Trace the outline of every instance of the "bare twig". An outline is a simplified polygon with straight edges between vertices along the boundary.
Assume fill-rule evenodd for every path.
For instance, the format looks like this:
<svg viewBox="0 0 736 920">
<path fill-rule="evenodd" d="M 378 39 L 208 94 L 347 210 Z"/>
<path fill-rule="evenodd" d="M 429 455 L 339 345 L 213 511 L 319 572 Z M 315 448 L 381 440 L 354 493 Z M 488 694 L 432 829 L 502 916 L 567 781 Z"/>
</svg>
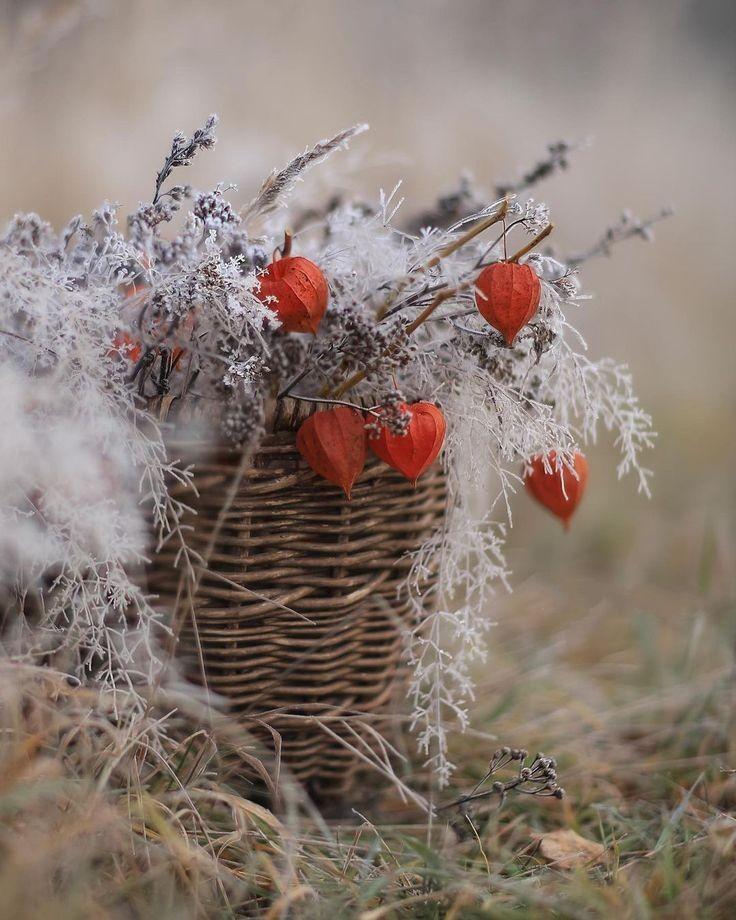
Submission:
<svg viewBox="0 0 736 920">
<path fill-rule="evenodd" d="M 509 207 L 509 199 L 504 199 L 499 206 L 492 214 L 476 223 L 470 229 L 442 248 L 426 263 L 414 270 L 426 272 L 437 266 L 442 260 L 452 254 L 487 229 L 504 219 Z M 397 286 L 376 314 L 378 320 L 390 313 L 396 312 L 392 308 L 397 297 L 410 281 L 415 272 L 410 272 Z"/>
<path fill-rule="evenodd" d="M 24 336 L 9 330 L 0 329 L 0 334 L 15 338 L 51 354 L 57 358 L 59 357 L 57 353 L 47 346 L 37 343 L 30 339 Z"/>
<path fill-rule="evenodd" d="M 550 796 L 560 799 L 564 797 L 564 790 L 557 784 L 556 761 L 552 758 L 540 753 L 536 754 L 529 766 L 525 765 L 528 755 L 527 750 L 504 747 L 497 750 L 491 758 L 488 771 L 473 788 L 470 792 L 451 802 L 438 807 L 438 811 L 456 807 L 463 809 L 467 805 L 480 799 L 499 796 L 499 808 L 505 801 L 507 794 L 512 791 L 522 794 L 542 796 Z M 496 775 L 498 771 L 511 764 L 518 761 L 518 770 L 513 779 L 506 781 L 494 780 L 490 787 L 483 791 L 478 791 L 482 786 Z"/>
<path fill-rule="evenodd" d="M 318 404 L 322 404 L 343 406 L 349 408 L 378 417 L 379 417 L 377 410 L 379 406 L 369 407 L 365 407 L 359 404 L 334 398 L 324 397 L 316 397 L 290 393 L 289 398 L 300 401 Z"/>
<path fill-rule="evenodd" d="M 568 165 L 568 154 L 581 148 L 580 142 L 576 144 L 564 141 L 560 141 L 548 145 L 546 157 L 541 160 L 515 183 L 500 184 L 496 188 L 496 194 L 500 197 L 506 195 L 518 195 L 536 185 L 559 171 L 567 169 Z"/>
<path fill-rule="evenodd" d="M 554 225 L 550 223 L 541 231 L 528 243 L 507 260 L 510 262 L 518 262 L 520 258 L 521 258 L 536 247 L 539 243 L 552 233 Z"/>
<path fill-rule="evenodd" d="M 196 130 L 189 139 L 182 133 L 178 133 L 173 139 L 170 152 L 156 178 L 154 196 L 151 204 L 156 204 L 161 196 L 161 191 L 163 184 L 171 174 L 174 168 L 190 165 L 197 152 L 201 149 L 211 149 L 215 144 L 216 140 L 214 132 L 218 122 L 217 116 L 212 114 L 207 119 L 203 127 Z"/>
</svg>

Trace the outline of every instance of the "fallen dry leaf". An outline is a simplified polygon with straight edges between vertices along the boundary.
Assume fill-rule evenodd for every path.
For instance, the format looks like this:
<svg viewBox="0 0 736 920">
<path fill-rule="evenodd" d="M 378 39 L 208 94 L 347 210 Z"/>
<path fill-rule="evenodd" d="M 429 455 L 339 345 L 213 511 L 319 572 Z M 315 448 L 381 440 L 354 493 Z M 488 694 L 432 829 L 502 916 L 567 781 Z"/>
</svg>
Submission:
<svg viewBox="0 0 736 920">
<path fill-rule="evenodd" d="M 537 854 L 557 868 L 570 869 L 603 863 L 605 858 L 605 847 L 581 836 L 571 829 L 560 829 L 552 832 L 534 836 L 537 844 Z"/>
</svg>

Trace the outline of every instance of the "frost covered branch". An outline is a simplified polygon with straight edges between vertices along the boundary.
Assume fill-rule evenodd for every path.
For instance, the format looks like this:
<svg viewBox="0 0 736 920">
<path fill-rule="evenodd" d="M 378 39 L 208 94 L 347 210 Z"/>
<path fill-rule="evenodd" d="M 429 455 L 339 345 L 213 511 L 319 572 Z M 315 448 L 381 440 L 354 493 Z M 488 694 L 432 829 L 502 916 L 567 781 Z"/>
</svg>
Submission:
<svg viewBox="0 0 736 920">
<path fill-rule="evenodd" d="M 674 213 L 672 207 L 664 207 L 656 214 L 644 219 L 639 219 L 629 211 L 624 211 L 618 221 L 608 226 L 598 241 L 588 249 L 580 253 L 568 257 L 565 261 L 568 266 L 575 268 L 595 257 L 602 256 L 610 256 L 613 248 L 617 243 L 636 237 L 651 242 L 654 238 L 652 227 L 657 223 L 670 217 Z"/>
</svg>

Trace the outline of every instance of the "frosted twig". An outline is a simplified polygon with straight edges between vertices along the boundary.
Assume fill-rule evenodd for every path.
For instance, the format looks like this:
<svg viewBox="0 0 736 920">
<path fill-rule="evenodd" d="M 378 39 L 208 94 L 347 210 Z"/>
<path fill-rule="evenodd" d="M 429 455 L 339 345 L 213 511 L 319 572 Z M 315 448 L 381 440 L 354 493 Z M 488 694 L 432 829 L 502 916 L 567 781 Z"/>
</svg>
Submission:
<svg viewBox="0 0 736 920">
<path fill-rule="evenodd" d="M 664 207 L 656 214 L 644 219 L 636 218 L 630 211 L 624 211 L 619 220 L 608 227 L 598 241 L 588 249 L 580 253 L 568 257 L 563 261 L 571 268 L 577 267 L 595 257 L 602 256 L 610 256 L 613 248 L 617 244 L 625 240 L 636 237 L 649 241 L 653 241 L 653 232 L 651 228 L 657 223 L 670 217 L 674 212 L 671 207 Z"/>
</svg>

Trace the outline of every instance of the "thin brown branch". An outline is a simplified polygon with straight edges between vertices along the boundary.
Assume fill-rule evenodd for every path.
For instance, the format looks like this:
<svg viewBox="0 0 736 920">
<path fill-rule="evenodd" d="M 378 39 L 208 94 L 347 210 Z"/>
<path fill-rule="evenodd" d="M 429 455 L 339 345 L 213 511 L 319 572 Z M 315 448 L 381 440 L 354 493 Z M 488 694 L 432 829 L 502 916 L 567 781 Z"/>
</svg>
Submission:
<svg viewBox="0 0 736 920">
<path fill-rule="evenodd" d="M 555 224 L 550 223 L 528 243 L 518 251 L 514 255 L 510 257 L 509 262 L 518 262 L 520 258 L 521 258 L 536 247 L 539 243 L 552 233 Z"/>
<path fill-rule="evenodd" d="M 425 272 L 430 270 L 438 265 L 442 259 L 452 254 L 480 234 L 506 217 L 509 205 L 508 199 L 504 199 L 497 210 L 492 214 L 481 220 L 468 230 L 441 249 L 424 265 L 420 266 L 418 270 Z M 409 273 L 400 283 L 375 314 L 378 320 L 382 319 L 392 307 L 398 296 L 405 288 L 413 273 Z"/>
</svg>

